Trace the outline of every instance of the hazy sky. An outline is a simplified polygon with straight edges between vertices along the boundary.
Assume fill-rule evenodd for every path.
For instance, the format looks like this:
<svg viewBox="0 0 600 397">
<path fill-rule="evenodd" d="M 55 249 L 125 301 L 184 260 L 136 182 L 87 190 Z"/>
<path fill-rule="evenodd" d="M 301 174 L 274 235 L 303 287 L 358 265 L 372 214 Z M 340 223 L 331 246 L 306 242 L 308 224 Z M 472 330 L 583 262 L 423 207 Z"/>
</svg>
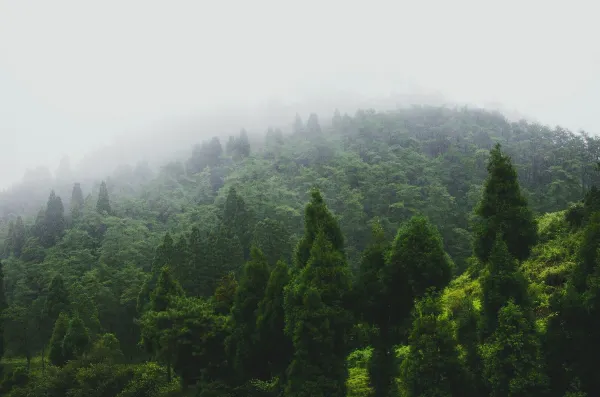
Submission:
<svg viewBox="0 0 600 397">
<path fill-rule="evenodd" d="M 473 0 L 435 1 L 334 1 L 330 0 L 274 1 L 126 1 L 0 0 L 0 187 L 20 177 L 26 166 L 44 163 L 55 165 L 63 154 L 81 153 L 156 120 L 234 102 L 249 103 L 274 94 L 285 98 L 317 90 L 324 84 L 333 89 L 360 90 L 370 87 L 384 91 L 404 82 L 411 82 L 443 92 L 449 98 L 472 103 L 495 101 L 537 118 L 544 123 L 600 133 L 600 118 L 593 116 L 600 100 L 600 33 L 594 1 Z"/>
</svg>

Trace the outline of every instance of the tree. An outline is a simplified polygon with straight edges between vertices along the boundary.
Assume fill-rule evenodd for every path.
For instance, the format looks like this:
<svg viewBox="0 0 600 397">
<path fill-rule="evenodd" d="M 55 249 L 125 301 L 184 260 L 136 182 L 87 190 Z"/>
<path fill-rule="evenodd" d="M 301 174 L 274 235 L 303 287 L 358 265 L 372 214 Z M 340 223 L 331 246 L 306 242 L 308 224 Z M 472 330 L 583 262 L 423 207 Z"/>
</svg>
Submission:
<svg viewBox="0 0 600 397">
<path fill-rule="evenodd" d="M 223 215 L 222 219 L 223 225 L 228 231 L 233 232 L 239 239 L 244 251 L 244 258 L 249 258 L 250 248 L 252 238 L 253 224 L 252 214 L 248 209 L 242 197 L 238 194 L 235 188 L 231 187 L 228 191 L 223 210 Z"/>
<path fill-rule="evenodd" d="M 138 295 L 137 306 L 138 313 L 142 312 L 147 308 L 151 301 L 151 295 L 153 290 L 155 289 L 163 268 L 173 263 L 176 256 L 176 253 L 173 240 L 170 234 L 166 233 L 161 244 L 157 247 L 151 268 L 151 272 L 146 279 Z"/>
<path fill-rule="evenodd" d="M 65 361 L 73 360 L 83 355 L 87 349 L 90 341 L 88 331 L 82 321 L 76 313 L 70 320 L 67 331 L 64 337 L 63 344 L 63 354 Z"/>
<path fill-rule="evenodd" d="M 162 268 L 156 287 L 151 294 L 151 304 L 150 309 L 154 311 L 165 311 L 169 306 L 171 301 L 174 297 L 183 295 L 183 291 L 177 281 L 173 279 L 169 267 L 166 266 Z"/>
<path fill-rule="evenodd" d="M 293 130 L 294 134 L 300 135 L 304 133 L 305 131 L 304 124 L 299 114 L 296 114 L 295 121 L 294 120 Z"/>
<path fill-rule="evenodd" d="M 238 155 L 242 158 L 248 157 L 250 154 L 250 143 L 248 137 L 248 135 L 245 129 L 241 129 L 239 136 L 236 143 Z"/>
<path fill-rule="evenodd" d="M 274 266 L 279 260 L 290 261 L 292 248 L 290 242 L 290 235 L 287 229 L 283 223 L 273 219 L 267 218 L 255 224 L 253 244 L 263 252 L 270 266 Z"/>
<path fill-rule="evenodd" d="M 311 113 L 307 121 L 306 125 L 306 129 L 307 133 L 311 136 L 320 136 L 322 132 L 321 129 L 319 122 L 318 117 L 316 113 Z"/>
<path fill-rule="evenodd" d="M 20 215 L 16 220 L 13 231 L 12 240 L 12 252 L 16 257 L 20 257 L 21 255 L 27 239 L 27 235 L 25 227 L 23 220 Z"/>
<path fill-rule="evenodd" d="M 268 379 L 268 370 L 263 354 L 263 347 L 257 343 L 256 336 L 257 310 L 259 304 L 265 295 L 265 290 L 269 277 L 269 272 L 266 259 L 259 249 L 253 247 L 251 251 L 251 259 L 244 266 L 235 295 L 231 311 L 232 333 L 226 342 L 228 352 L 235 371 L 240 382 L 244 383 L 252 379 Z"/>
<path fill-rule="evenodd" d="M 105 181 L 102 181 L 100 187 L 98 199 L 96 207 L 98 213 L 103 214 L 111 214 L 111 208 L 108 190 Z"/>
<path fill-rule="evenodd" d="M 325 234 L 325 238 L 332 244 L 333 249 L 343 252 L 344 248 L 344 238 L 338 223 L 327 207 L 319 190 L 313 189 L 311 192 L 311 200 L 307 205 L 305 211 L 305 223 L 304 234 L 297 246 L 295 256 L 296 266 L 300 268 L 304 267 L 308 261 L 313 244 L 318 233 L 321 232 Z"/>
<path fill-rule="evenodd" d="M 454 338 L 452 324 L 447 317 L 443 314 L 436 293 L 427 295 L 417 303 L 411 332 L 409 338 L 409 352 L 402 362 L 401 367 L 401 378 L 407 397 L 462 396 L 469 395 L 468 391 L 469 385 L 466 381 L 465 373 L 459 356 L 457 343 Z"/>
<path fill-rule="evenodd" d="M 521 193 L 516 171 L 513 166 L 509 157 L 501 152 L 500 143 L 491 150 L 487 167 L 488 176 L 485 182 L 483 194 L 479 203 L 475 210 L 477 218 L 474 228 L 475 237 L 474 246 L 475 254 L 482 262 L 486 262 L 492 250 L 497 234 L 502 234 L 510 254 L 519 261 L 526 259 L 529 255 L 531 249 L 537 240 L 537 226 L 531 211 L 528 207 L 526 198 Z"/>
<path fill-rule="evenodd" d="M 501 235 L 497 235 L 495 243 L 490 254 L 488 262 L 481 277 L 481 285 L 483 297 L 482 308 L 483 313 L 482 318 L 481 330 L 483 339 L 487 337 L 493 333 L 497 323 L 498 315 L 499 310 L 511 300 L 519 305 L 528 307 L 528 296 L 526 280 L 518 268 L 515 260 L 511 257 L 507 247 Z"/>
<path fill-rule="evenodd" d="M 519 305 L 510 300 L 507 304 L 500 309 L 498 317 L 498 326 L 493 335 L 481 348 L 481 353 L 483 358 L 484 374 L 491 390 L 490 397 L 541 395 L 546 390 L 548 380 L 543 370 L 543 363 L 541 355 L 539 338 L 536 333 L 534 324 L 530 315 L 523 311 Z"/>
<path fill-rule="evenodd" d="M 48 200 L 44 218 L 44 228 L 42 242 L 46 247 L 54 246 L 62 236 L 64 232 L 65 228 L 64 207 L 61 198 L 52 191 Z"/>
<path fill-rule="evenodd" d="M 269 368 L 271 378 L 277 377 L 282 378 L 291 360 L 292 352 L 292 345 L 291 341 L 285 334 L 284 293 L 284 289 L 289 282 L 290 278 L 288 266 L 283 261 L 278 261 L 270 274 L 263 299 L 259 302 L 256 318 L 257 337 L 263 350 L 263 359 Z"/>
<path fill-rule="evenodd" d="M 348 375 L 346 364 L 346 359 L 348 352 L 348 335 L 352 325 L 352 313 L 346 308 L 351 290 L 351 275 L 344 256 L 328 239 L 328 235 L 319 229 L 313 244 L 308 261 L 286 288 L 285 303 L 286 334 L 292 339 L 294 351 L 293 358 L 288 370 L 285 395 L 292 397 L 346 396 L 346 379 Z"/>
<path fill-rule="evenodd" d="M 59 274 L 53 277 L 50 283 L 45 301 L 41 318 L 42 320 L 39 325 L 42 336 L 43 349 L 42 350 L 42 364 L 44 367 L 45 359 L 45 348 L 50 336 L 50 331 L 57 320 L 61 312 L 68 312 L 70 308 L 70 304 L 68 292 L 64 284 L 63 277 Z"/>
<path fill-rule="evenodd" d="M 84 198 L 80 183 L 75 183 L 73 187 L 72 193 L 71 204 L 71 214 L 73 219 L 78 219 L 81 214 L 84 204 Z"/>
<path fill-rule="evenodd" d="M 52 335 L 49 344 L 49 349 L 48 358 L 50 363 L 55 366 L 62 366 L 66 363 L 66 359 L 63 350 L 63 342 L 69 326 L 69 319 L 65 312 L 61 312 L 56 321 L 54 327 Z"/>
</svg>

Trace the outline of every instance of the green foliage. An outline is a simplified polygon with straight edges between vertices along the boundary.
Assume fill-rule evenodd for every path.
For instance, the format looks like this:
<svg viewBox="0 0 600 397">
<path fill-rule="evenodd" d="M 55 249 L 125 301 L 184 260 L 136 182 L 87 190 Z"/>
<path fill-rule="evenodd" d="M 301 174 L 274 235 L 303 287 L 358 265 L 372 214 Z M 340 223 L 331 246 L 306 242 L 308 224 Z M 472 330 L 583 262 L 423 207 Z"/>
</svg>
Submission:
<svg viewBox="0 0 600 397">
<path fill-rule="evenodd" d="M 293 341 L 294 355 L 288 370 L 285 394 L 289 396 L 345 396 L 347 375 L 346 358 L 348 351 L 348 334 L 352 325 L 352 314 L 345 306 L 351 291 L 351 278 L 344 256 L 328 238 L 324 231 L 319 231 L 314 241 L 308 261 L 286 288 L 285 303 L 286 332 Z"/>
<path fill-rule="evenodd" d="M 60 197 L 56 195 L 54 191 L 52 191 L 49 197 L 43 220 L 41 235 L 41 241 L 44 246 L 47 247 L 53 246 L 63 235 L 65 228 L 64 206 Z"/>
<path fill-rule="evenodd" d="M 490 387 L 492 397 L 541 395 L 547 387 L 548 380 L 544 372 L 543 363 L 540 347 L 540 342 L 531 318 L 522 308 L 511 300 L 500 309 L 498 316 L 498 327 L 490 339 L 481 346 L 481 354 L 483 359 L 484 375 Z"/>
<path fill-rule="evenodd" d="M 332 244 L 332 248 L 343 253 L 344 239 L 337 221 L 333 216 L 327 207 L 319 190 L 313 189 L 311 192 L 311 200 L 307 205 L 305 211 L 305 226 L 304 235 L 300 241 L 296 249 L 296 265 L 300 268 L 304 267 L 308 261 L 310 256 L 313 244 L 319 232 L 325 233 L 325 238 Z"/>
<path fill-rule="evenodd" d="M 260 379 L 265 380 L 269 378 L 268 369 L 265 363 L 262 350 L 264 346 L 258 343 L 256 336 L 256 329 L 258 305 L 265 296 L 265 291 L 269 277 L 269 271 L 266 259 L 258 248 L 253 247 L 251 251 L 251 259 L 245 265 L 237 287 L 231 313 L 231 320 L 232 333 L 226 342 L 227 349 L 231 358 L 232 366 L 241 382 L 245 382 L 251 379 Z"/>
<path fill-rule="evenodd" d="M 537 228 L 532 214 L 527 205 L 527 201 L 521 192 L 517 177 L 517 173 L 512 164 L 510 157 L 501 152 L 501 147 L 498 143 L 490 153 L 490 158 L 487 166 L 488 174 L 481 200 L 475 210 L 477 217 L 477 222 L 474 228 L 475 234 L 475 253 L 483 263 L 489 258 L 495 240 L 498 234 L 502 235 L 505 240 L 509 253 L 520 262 L 529 256 L 531 248 L 537 242 Z"/>
<path fill-rule="evenodd" d="M 96 209 L 98 213 L 102 214 L 106 214 L 111 215 L 111 208 L 109 195 L 106 183 L 102 181 L 99 192 L 98 200 L 96 205 Z"/>
<path fill-rule="evenodd" d="M 84 198 L 80 183 L 75 183 L 73 187 L 70 206 L 71 206 L 71 214 L 73 220 L 78 219 L 81 215 L 84 205 Z"/>
<path fill-rule="evenodd" d="M 404 395 L 408 397 L 447 396 L 469 395 L 469 385 L 458 353 L 457 344 L 451 322 L 445 316 L 435 295 L 426 295 L 416 306 L 412 329 L 409 338 L 410 351 L 401 364 L 401 375 L 402 383 L 405 389 Z"/>
<path fill-rule="evenodd" d="M 266 287 L 263 299 L 259 303 L 256 315 L 257 338 L 261 345 L 263 357 L 262 359 L 268 366 L 271 376 L 282 378 L 291 360 L 292 352 L 292 345 L 291 341 L 285 334 L 284 289 L 290 280 L 290 269 L 284 262 L 278 261 L 270 274 Z"/>
<path fill-rule="evenodd" d="M 80 317 L 76 314 L 71 318 L 65 335 L 63 341 L 63 356 L 66 361 L 72 360 L 78 358 L 86 352 L 90 342 L 88 331 Z"/>
<path fill-rule="evenodd" d="M 49 343 L 48 359 L 51 364 L 57 366 L 62 366 L 66 363 L 67 359 L 64 354 L 63 349 L 63 343 L 66 334 L 69 327 L 69 319 L 65 312 L 61 312 L 56 321 L 54 325 L 54 329 Z"/>
</svg>

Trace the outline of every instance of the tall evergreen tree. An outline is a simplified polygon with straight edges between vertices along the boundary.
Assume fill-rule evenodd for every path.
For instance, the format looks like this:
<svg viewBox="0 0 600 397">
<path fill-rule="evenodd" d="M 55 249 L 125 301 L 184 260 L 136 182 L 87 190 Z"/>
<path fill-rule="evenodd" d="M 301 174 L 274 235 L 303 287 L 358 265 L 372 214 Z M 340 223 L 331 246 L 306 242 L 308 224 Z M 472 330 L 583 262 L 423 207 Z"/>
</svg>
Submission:
<svg viewBox="0 0 600 397">
<path fill-rule="evenodd" d="M 45 351 L 46 345 L 51 335 L 53 327 L 61 312 L 68 312 L 70 309 L 70 300 L 62 275 L 58 274 L 54 276 L 49 285 L 47 295 L 42 309 L 41 320 L 39 323 L 39 331 L 42 341 L 43 350 L 42 351 L 42 364 L 45 368 Z"/>
<path fill-rule="evenodd" d="M 229 232 L 233 232 L 239 239 L 244 251 L 244 257 L 245 259 L 249 258 L 250 248 L 252 238 L 252 234 L 254 226 L 252 216 L 243 199 L 237 192 L 235 188 L 231 187 L 228 191 L 224 206 L 222 219 L 223 225 Z"/>
<path fill-rule="evenodd" d="M 279 260 L 290 261 L 292 248 L 290 242 L 290 234 L 285 226 L 282 222 L 268 218 L 266 218 L 255 225 L 253 242 L 255 246 L 261 250 L 265 256 L 270 266 L 274 266 Z"/>
<path fill-rule="evenodd" d="M 284 293 L 284 289 L 288 284 L 290 279 L 289 268 L 283 261 L 278 261 L 270 274 L 266 288 L 264 297 L 259 304 L 256 317 L 257 336 L 263 349 L 263 359 L 269 367 L 271 377 L 283 378 L 286 370 L 291 360 L 292 352 L 292 342 L 285 334 Z"/>
<path fill-rule="evenodd" d="M 177 281 L 173 279 L 169 267 L 165 265 L 162 269 L 156 286 L 151 294 L 151 304 L 150 309 L 154 311 L 166 311 L 170 304 L 170 302 L 174 297 L 183 295 L 183 291 Z"/>
<path fill-rule="evenodd" d="M 90 340 L 88 331 L 83 322 L 76 313 L 70 320 L 63 342 L 63 357 L 65 361 L 76 359 L 85 353 L 89 345 Z"/>
<path fill-rule="evenodd" d="M 105 213 L 106 214 L 111 214 L 111 209 L 109 195 L 106 183 L 102 180 L 100 187 L 98 199 L 96 207 L 97 211 L 101 214 Z"/>
<path fill-rule="evenodd" d="M 61 366 L 66 363 L 66 359 L 63 350 L 63 342 L 68 329 L 69 323 L 69 319 L 65 312 L 61 312 L 55 322 L 53 332 L 50 340 L 49 347 L 48 358 L 51 364 L 55 366 Z"/>
<path fill-rule="evenodd" d="M 42 243 L 47 247 L 55 245 L 62 236 L 64 232 L 65 228 L 64 206 L 60 197 L 56 195 L 54 191 L 52 191 L 48 200 L 44 218 L 44 229 Z"/>
<path fill-rule="evenodd" d="M 328 209 L 319 190 L 313 189 L 311 192 L 311 200 L 307 205 L 305 211 L 305 227 L 304 234 L 297 246 L 295 256 L 296 266 L 300 268 L 304 267 L 308 261 L 314 240 L 319 232 L 323 232 L 326 238 L 332 245 L 333 249 L 338 251 L 343 252 L 344 248 L 344 238 L 340 228 L 338 222 Z"/>
<path fill-rule="evenodd" d="M 483 314 L 481 327 L 482 337 L 486 338 L 495 331 L 499 310 L 511 300 L 517 304 L 523 306 L 528 307 L 528 299 L 527 284 L 523 275 L 520 271 L 515 260 L 511 257 L 507 247 L 501 235 L 497 235 L 495 243 L 490 254 L 488 262 L 481 277 L 481 285 L 483 297 L 482 308 Z"/>
<path fill-rule="evenodd" d="M 284 395 L 291 397 L 345 397 L 347 372 L 346 357 L 349 352 L 348 335 L 353 322 L 352 313 L 346 308 L 351 291 L 351 275 L 343 253 L 336 249 L 323 232 L 319 231 L 313 243 L 308 262 L 294 278 L 286 289 L 285 306 L 286 332 L 293 341 L 294 355 L 287 373 L 287 382 Z"/>
<path fill-rule="evenodd" d="M 20 215 L 16 220 L 14 227 L 12 238 L 13 249 L 12 252 L 16 257 L 20 257 L 21 255 L 27 239 L 27 235 L 25 226 L 23 220 Z"/>
<path fill-rule="evenodd" d="M 307 133 L 312 136 L 320 136 L 322 132 L 321 129 L 319 122 L 318 117 L 316 113 L 311 113 L 307 121 L 306 126 Z"/>
<path fill-rule="evenodd" d="M 80 183 L 75 183 L 73 187 L 71 201 L 71 215 L 73 219 L 77 219 L 80 215 L 84 205 L 84 198 Z"/>
<path fill-rule="evenodd" d="M 304 124 L 299 114 L 296 114 L 296 115 L 293 127 L 293 133 L 299 135 L 300 135 L 304 134 L 305 130 Z"/>
<path fill-rule="evenodd" d="M 497 234 L 503 234 L 510 255 L 520 261 L 528 257 L 531 249 L 537 240 L 537 227 L 531 211 L 528 207 L 526 199 L 521 192 L 516 171 L 513 166 L 510 157 L 502 153 L 499 143 L 491 151 L 487 167 L 488 175 L 481 200 L 475 210 L 477 220 L 474 229 L 475 234 L 474 249 L 476 255 L 482 262 L 486 262 L 492 250 Z"/>
<path fill-rule="evenodd" d="M 228 352 L 238 379 L 242 384 L 252 379 L 268 379 L 268 369 L 263 354 L 263 346 L 259 345 L 256 337 L 257 307 L 265 295 L 265 291 L 269 277 L 269 272 L 266 259 L 259 249 L 253 247 L 251 251 L 251 259 L 244 266 L 236 292 L 231 312 L 232 328 L 232 333 L 226 342 Z"/>
<path fill-rule="evenodd" d="M 157 247 L 155 256 L 152 263 L 151 270 L 138 295 L 137 304 L 138 313 L 140 313 L 147 309 L 151 301 L 151 292 L 155 289 L 163 267 L 168 266 L 173 262 L 176 255 L 173 239 L 169 233 L 166 233 L 162 243 Z"/>
<path fill-rule="evenodd" d="M 466 381 L 465 371 L 459 356 L 458 347 L 454 335 L 452 324 L 447 317 L 443 314 L 436 294 L 427 294 L 416 306 L 412 329 L 409 338 L 409 353 L 402 363 L 401 368 L 401 376 L 407 397 L 468 396 L 470 386 Z"/>
<path fill-rule="evenodd" d="M 242 158 L 248 157 L 250 154 L 250 144 L 249 140 L 248 135 L 245 129 L 242 129 L 240 132 L 237 142 L 236 141 L 238 155 Z"/>
</svg>

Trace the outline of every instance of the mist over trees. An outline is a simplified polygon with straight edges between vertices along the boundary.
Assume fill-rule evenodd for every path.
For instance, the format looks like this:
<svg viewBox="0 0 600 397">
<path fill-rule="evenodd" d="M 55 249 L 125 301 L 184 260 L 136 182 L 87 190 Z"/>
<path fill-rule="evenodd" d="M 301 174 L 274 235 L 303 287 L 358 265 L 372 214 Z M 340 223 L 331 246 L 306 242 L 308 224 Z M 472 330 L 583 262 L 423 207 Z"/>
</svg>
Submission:
<svg viewBox="0 0 600 397">
<path fill-rule="evenodd" d="M 0 390 L 1 395 L 202 396 L 594 396 L 600 389 L 594 373 L 597 269 L 600 139 L 585 133 L 508 119 L 499 113 L 461 107 L 415 106 L 386 111 L 363 109 L 349 113 L 342 106 L 329 112 L 293 110 L 284 123 L 234 126 L 222 134 L 199 133 L 182 154 L 175 151 L 159 167 L 136 159 L 115 169 L 107 163 L 102 175 L 80 175 L 65 158 L 55 176 L 41 168 L 0 195 L 0 330 L 2 334 Z"/>
</svg>

